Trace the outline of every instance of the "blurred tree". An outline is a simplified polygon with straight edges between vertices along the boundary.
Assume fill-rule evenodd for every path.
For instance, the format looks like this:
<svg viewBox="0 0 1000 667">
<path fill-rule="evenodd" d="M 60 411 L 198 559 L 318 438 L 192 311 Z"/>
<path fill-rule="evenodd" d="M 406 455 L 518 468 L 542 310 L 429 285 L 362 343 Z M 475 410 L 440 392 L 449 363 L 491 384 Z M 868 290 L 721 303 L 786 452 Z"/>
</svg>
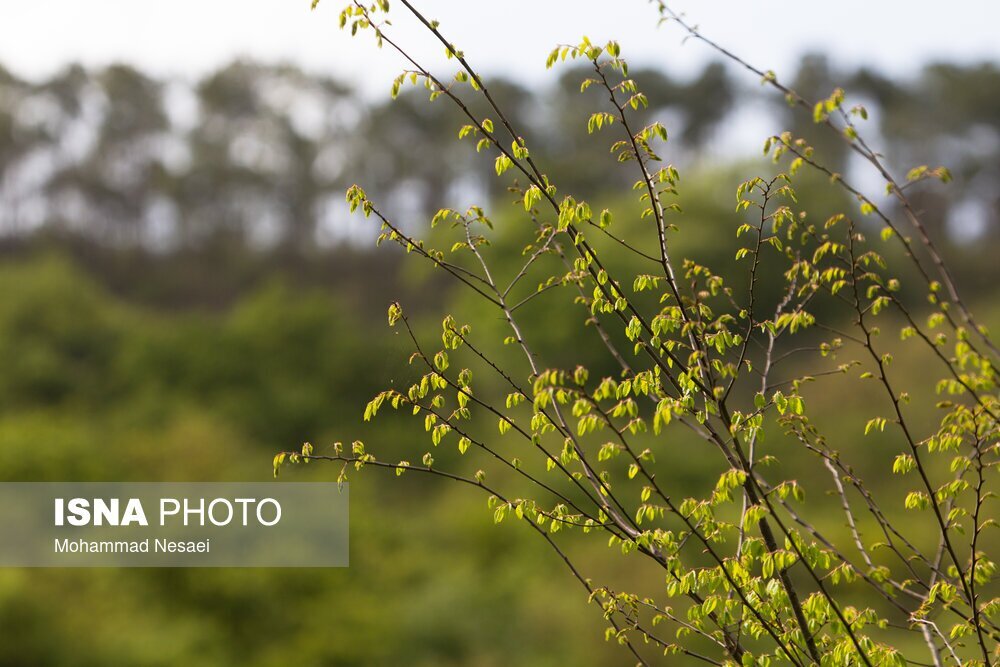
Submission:
<svg viewBox="0 0 1000 667">
<path fill-rule="evenodd" d="M 939 238 L 948 238 L 948 233 L 961 240 L 987 238 L 994 242 L 1000 237 L 1000 68 L 993 62 L 965 66 L 943 63 L 926 65 L 916 80 L 900 83 L 867 68 L 856 73 L 850 84 L 853 90 L 874 100 L 879 111 L 879 127 L 888 146 L 887 152 L 895 164 L 905 169 L 923 164 L 948 166 L 956 181 L 946 189 L 931 183 L 921 183 L 914 187 L 914 202 L 928 213 L 927 218 Z"/>
<path fill-rule="evenodd" d="M 823 158 L 824 164 L 834 172 L 843 173 L 847 167 L 848 145 L 835 135 L 818 126 L 806 115 L 799 113 L 779 98 L 772 98 L 780 108 L 783 125 L 797 137 L 805 138 Z M 843 80 L 839 73 L 833 71 L 826 55 L 814 53 L 803 56 L 798 70 L 790 86 L 807 100 L 813 102 L 829 97 L 838 84 L 834 82 Z"/>
<path fill-rule="evenodd" d="M 71 81 L 63 81 L 56 96 L 67 101 L 64 107 L 70 128 L 64 129 L 58 151 L 53 157 L 53 173 L 43 190 L 52 207 L 50 215 L 58 226 L 73 230 L 81 229 L 98 236 L 113 245 L 133 246 L 149 240 L 154 208 L 165 184 L 165 176 L 160 145 L 168 128 L 168 119 L 163 108 L 162 84 L 126 65 L 117 65 L 98 72 L 87 80 L 75 75 L 77 101 L 69 96 Z M 79 128 L 77 137 L 73 135 L 74 126 L 85 124 L 91 112 L 88 103 L 98 107 L 96 128 Z"/>
<path fill-rule="evenodd" d="M 308 77 L 292 66 L 268 66 L 238 61 L 208 77 L 197 87 L 200 114 L 188 137 L 191 154 L 190 168 L 178 179 L 178 197 L 187 229 L 186 236 L 194 240 L 217 233 L 231 235 L 257 247 L 277 245 L 300 251 L 314 246 L 317 211 L 323 198 L 341 190 L 337 181 L 343 161 L 344 122 L 336 116 L 345 110 L 341 103 L 348 94 L 346 89 L 327 79 Z"/>
<path fill-rule="evenodd" d="M 351 226 L 343 211 L 342 192 L 348 185 L 345 168 L 388 194 L 386 206 L 404 219 L 416 219 L 440 207 L 507 197 L 504 185 L 489 177 L 489 165 L 438 139 L 453 135 L 464 123 L 447 104 L 423 104 L 427 91 L 405 89 L 398 104 L 366 103 L 341 83 L 286 65 L 270 65 L 243 60 L 229 64 L 192 85 L 153 78 L 124 64 L 91 71 L 75 65 L 40 83 L 30 83 L 0 69 L 0 193 L 4 198 L 0 227 L 7 236 L 55 230 L 118 247 L 142 247 L 162 252 L 228 245 L 298 258 L 332 243 L 368 240 L 370 235 Z M 898 170 L 936 161 L 950 167 L 958 183 L 947 191 L 925 184 L 914 185 L 913 200 L 934 220 L 949 222 L 934 234 L 959 239 L 997 237 L 1000 163 L 999 95 L 1000 69 L 988 63 L 979 65 L 930 64 L 913 80 L 891 80 L 866 68 L 845 77 L 850 97 L 872 106 L 892 165 Z M 598 195 L 628 181 L 606 150 L 585 140 L 588 115 L 583 104 L 593 92 L 580 96 L 580 82 L 588 73 L 568 68 L 550 88 L 530 89 L 500 77 L 488 82 L 492 95 L 545 154 L 546 167 L 566 174 L 566 188 Z M 643 121 L 666 120 L 674 137 L 668 160 L 696 164 L 720 123 L 731 120 L 737 87 L 725 66 L 715 61 L 689 80 L 676 80 L 659 68 L 637 67 L 629 74 L 646 92 L 650 107 L 639 114 Z M 835 172 L 850 169 L 846 144 L 780 104 L 774 107 L 788 129 L 812 142 Z M 792 81 L 808 100 L 829 96 L 835 76 L 825 55 L 806 55 Z M 473 111 L 488 114 L 477 99 Z"/>
</svg>

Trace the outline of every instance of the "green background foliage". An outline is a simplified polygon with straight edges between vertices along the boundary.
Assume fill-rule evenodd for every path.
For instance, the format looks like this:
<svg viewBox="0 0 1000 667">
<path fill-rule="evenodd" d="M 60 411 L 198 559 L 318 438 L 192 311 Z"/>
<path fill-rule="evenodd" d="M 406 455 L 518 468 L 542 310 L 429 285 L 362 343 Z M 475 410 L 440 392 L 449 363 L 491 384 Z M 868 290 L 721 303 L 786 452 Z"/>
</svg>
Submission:
<svg viewBox="0 0 1000 667">
<path fill-rule="evenodd" d="M 324 241 L 323 230 L 349 219 L 321 212 L 343 205 L 343 189 L 356 179 L 387 197 L 394 211 L 416 222 L 452 200 L 461 181 L 498 205 L 491 250 L 499 269 L 509 273 L 523 262 L 512 196 L 488 177 L 494 166 L 452 139 L 461 123 L 453 113 L 408 91 L 397 104 L 365 103 L 342 85 L 288 68 L 241 62 L 193 85 L 202 117 L 181 131 L 163 110 L 163 82 L 123 65 L 94 72 L 76 67 L 40 84 L 0 75 L 0 169 L 10 175 L 34 153 L 56 150 L 88 91 L 99 90 L 110 100 L 92 146 L 77 162 L 61 163 L 37 190 L 9 193 L 0 248 L 0 474 L 5 480 L 253 480 L 271 477 L 270 454 L 310 440 L 321 454 L 346 433 L 376 444 L 387 458 L 418 460 L 426 445 L 402 416 L 360 423 L 364 404 L 389 382 L 404 388 L 411 379 L 408 343 L 384 325 L 385 305 L 394 298 L 405 302 L 419 336 L 439 336 L 438 311 L 461 310 L 484 338 L 503 338 L 504 322 L 428 268 L 401 263 L 399 253 L 372 252 L 365 230 Z M 459 488 L 410 475 L 398 481 L 354 475 L 350 569 L 325 571 L 201 570 L 0 571 L 0 665 L 266 665 L 305 664 L 507 665 L 620 664 L 623 656 L 602 637 L 603 624 L 554 556 L 514 522 L 495 527 L 483 501 Z M 994 207 L 972 246 L 942 221 L 968 199 L 996 204 L 975 175 L 1000 166 L 1000 150 L 970 156 L 953 148 L 974 125 L 998 135 L 1000 76 L 995 66 L 930 65 L 911 81 L 892 82 L 874 72 L 834 72 L 822 57 L 804 58 L 796 83 L 801 92 L 819 97 L 838 83 L 877 101 L 881 135 L 898 164 L 947 162 L 956 176 L 953 188 L 924 185 L 915 192 L 954 266 L 973 310 L 991 330 L 1000 330 L 1000 308 L 993 288 L 999 228 Z M 650 117 L 678 118 L 677 144 L 687 165 L 680 201 L 687 217 L 676 251 L 718 268 L 735 285 L 746 276 L 731 262 L 737 246 L 732 208 L 734 184 L 770 166 L 751 157 L 709 151 L 713 134 L 746 93 L 724 66 L 713 64 L 692 81 L 674 80 L 662 71 L 633 72 L 651 99 Z M 492 86 L 532 131 L 567 191 L 586 191 L 594 209 L 613 208 L 625 234 L 637 224 L 638 206 L 601 142 L 585 142 L 587 114 L 576 101 L 580 71 L 570 70 L 548 90 L 526 90 L 510 80 Z M 827 434 L 864 466 L 864 448 L 896 446 L 888 434 L 862 435 L 877 389 L 834 382 L 803 394 Z M 594 374 L 611 371 L 604 358 L 581 359 L 579 313 L 526 304 L 520 315 L 549 363 L 587 363 Z M 713 483 L 722 470 L 689 439 L 678 436 L 661 459 L 679 496 Z M 641 588 L 663 577 L 590 540 L 570 538 L 572 554 L 626 587 Z M 305 132 L 262 92 L 281 85 L 308 90 L 333 109 L 320 131 Z M 820 179 L 806 176 L 797 186 L 800 198 L 821 202 L 811 213 L 819 220 L 847 203 Z M 167 132 L 183 143 L 188 159 L 177 166 L 165 154 L 143 153 L 144 139 Z M 926 385 L 926 367 L 900 346 L 893 367 L 902 384 Z M 862 475 L 902 494 L 907 485 L 874 459 Z M 27 104 L 40 99 L 56 104 L 56 119 L 46 124 L 26 120 Z M 774 105 L 773 121 L 808 137 L 815 129 Z M 294 479 L 331 479 L 334 469 L 302 466 L 282 471 Z M 246 159 L 238 146 L 248 135 L 269 146 L 264 159 Z M 475 471 L 456 451 L 434 452 L 450 468 Z M 164 201 L 175 224 L 161 237 L 154 208 Z M 840 516 L 830 516 L 822 528 L 843 541 L 850 537 Z M 629 262 L 613 243 L 600 245 L 610 267 Z M 37 198 L 47 203 L 35 224 L 22 205 Z M 350 110 L 360 119 L 353 125 L 338 120 Z M 810 492 L 820 480 L 800 479 Z"/>
</svg>

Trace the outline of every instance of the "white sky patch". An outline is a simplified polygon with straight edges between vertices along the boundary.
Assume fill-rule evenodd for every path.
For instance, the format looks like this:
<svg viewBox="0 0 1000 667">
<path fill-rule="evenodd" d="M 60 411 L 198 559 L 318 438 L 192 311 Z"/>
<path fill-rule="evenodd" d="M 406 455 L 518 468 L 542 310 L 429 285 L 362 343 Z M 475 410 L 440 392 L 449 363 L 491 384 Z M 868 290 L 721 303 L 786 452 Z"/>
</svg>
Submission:
<svg viewBox="0 0 1000 667">
<path fill-rule="evenodd" d="M 959 243 L 967 243 L 975 240 L 988 230 L 990 215 L 989 207 L 986 202 L 974 199 L 968 199 L 955 205 L 949 213 L 947 222 L 949 230 Z"/>
<path fill-rule="evenodd" d="M 354 40 L 337 28 L 338 13 L 345 0 L 322 0 L 316 12 L 309 11 L 310 0 L 177 0 L 158 2 L 131 0 L 47 0 L 36 2 L 6 2 L 0 15 L 0 64 L 33 79 L 43 78 L 76 60 L 92 66 L 125 61 L 158 75 L 180 75 L 191 79 L 241 56 L 268 61 L 284 61 L 350 81 L 369 95 L 383 95 L 402 66 L 398 57 L 386 51 L 379 55 L 369 36 Z M 1000 41 L 995 38 L 1000 18 L 1000 3 L 954 0 L 945 8 L 926 6 L 933 14 L 911 5 L 903 12 L 898 3 L 845 0 L 829 7 L 799 0 L 759 0 L 751 5 L 730 0 L 677 0 L 673 6 L 717 41 L 765 69 L 790 73 L 801 53 L 811 50 L 829 53 L 834 62 L 848 66 L 869 65 L 897 75 L 910 73 L 927 61 L 944 59 L 962 62 L 1000 59 Z M 681 45 L 683 34 L 677 26 L 656 27 L 658 13 L 646 0 L 545 0 L 460 3 L 444 0 L 424 0 L 416 3 L 429 17 L 442 20 L 442 30 L 485 72 L 511 74 L 530 84 L 545 80 L 544 58 L 556 43 L 576 42 L 584 33 L 596 40 L 619 39 L 625 55 L 636 64 L 658 64 L 679 76 L 697 71 L 711 56 L 708 48 L 693 42 Z M 431 54 L 441 64 L 443 50 L 397 4 L 391 35 L 421 55 Z"/>
</svg>

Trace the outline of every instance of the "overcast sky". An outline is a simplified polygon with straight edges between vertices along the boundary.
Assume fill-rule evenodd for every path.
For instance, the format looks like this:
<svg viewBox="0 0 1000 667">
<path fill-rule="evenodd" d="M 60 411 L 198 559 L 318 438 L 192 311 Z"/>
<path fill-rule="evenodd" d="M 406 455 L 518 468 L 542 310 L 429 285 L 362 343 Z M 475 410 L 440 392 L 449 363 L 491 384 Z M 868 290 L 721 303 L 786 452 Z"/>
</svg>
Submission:
<svg viewBox="0 0 1000 667">
<path fill-rule="evenodd" d="M 376 53 L 368 40 L 353 39 L 337 30 L 337 15 L 346 0 L 324 0 L 314 13 L 306 0 L 0 0 L 0 63 L 22 76 L 41 78 L 75 60 L 94 66 L 116 61 L 132 63 L 158 74 L 193 77 L 239 56 L 296 62 L 309 70 L 346 77 L 370 93 L 383 93 L 401 64 L 390 52 Z M 809 49 L 827 51 L 838 62 L 851 65 L 869 64 L 902 76 L 929 60 L 1000 60 L 1000 3 L 983 0 L 952 0 L 947 3 L 844 0 L 834 4 L 794 0 L 675 0 L 674 5 L 708 34 L 761 67 L 781 73 L 791 71 L 799 54 Z M 415 4 L 442 22 L 442 29 L 485 72 L 515 72 L 522 80 L 537 81 L 543 77 L 545 56 L 556 43 L 576 41 L 583 33 L 596 40 L 618 39 L 632 62 L 659 62 L 679 74 L 692 73 L 710 56 L 705 46 L 690 42 L 683 46 L 678 27 L 656 28 L 656 10 L 644 0 L 503 0 L 499 2 L 444 0 L 417 0 Z M 426 36 L 416 31 L 397 6 L 395 34 L 404 44 L 427 44 Z M 430 53 L 437 59 L 442 50 L 436 46 Z"/>
</svg>

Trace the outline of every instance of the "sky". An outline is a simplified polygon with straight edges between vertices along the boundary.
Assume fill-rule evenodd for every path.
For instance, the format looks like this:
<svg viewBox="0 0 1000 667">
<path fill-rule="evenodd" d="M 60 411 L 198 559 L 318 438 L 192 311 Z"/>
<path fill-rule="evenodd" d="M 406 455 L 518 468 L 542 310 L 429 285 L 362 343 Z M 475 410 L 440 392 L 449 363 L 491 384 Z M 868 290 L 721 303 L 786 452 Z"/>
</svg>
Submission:
<svg viewBox="0 0 1000 667">
<path fill-rule="evenodd" d="M 75 60 L 92 66 L 125 61 L 157 74 L 193 78 L 240 56 L 295 62 L 311 72 L 331 74 L 353 83 L 369 95 L 383 94 L 402 65 L 393 53 L 375 51 L 370 39 L 353 39 L 337 29 L 337 16 L 346 0 L 321 0 L 318 10 L 310 11 L 310 0 L 2 0 L 0 11 L 0 64 L 20 75 L 39 80 Z M 762 68 L 791 73 L 800 54 L 813 49 L 829 53 L 835 62 L 853 66 L 867 64 L 903 77 L 931 59 L 1000 61 L 996 26 L 1000 24 L 1000 3 L 983 0 L 951 0 L 945 7 L 922 0 L 909 3 L 844 0 L 834 4 L 792 0 L 674 0 L 673 7 L 710 36 Z M 416 6 L 441 22 L 442 29 L 483 72 L 512 74 L 529 84 L 545 80 L 545 57 L 556 43 L 571 43 L 586 35 L 599 42 L 613 37 L 621 42 L 624 54 L 635 64 L 660 64 L 676 75 L 692 75 L 712 56 L 706 46 L 684 41 L 678 26 L 658 27 L 656 9 L 645 0 L 505 0 L 498 2 L 443 0 L 416 0 Z M 442 61 L 440 45 L 426 51 L 428 41 L 398 5 L 392 34 L 416 52 Z"/>
</svg>

